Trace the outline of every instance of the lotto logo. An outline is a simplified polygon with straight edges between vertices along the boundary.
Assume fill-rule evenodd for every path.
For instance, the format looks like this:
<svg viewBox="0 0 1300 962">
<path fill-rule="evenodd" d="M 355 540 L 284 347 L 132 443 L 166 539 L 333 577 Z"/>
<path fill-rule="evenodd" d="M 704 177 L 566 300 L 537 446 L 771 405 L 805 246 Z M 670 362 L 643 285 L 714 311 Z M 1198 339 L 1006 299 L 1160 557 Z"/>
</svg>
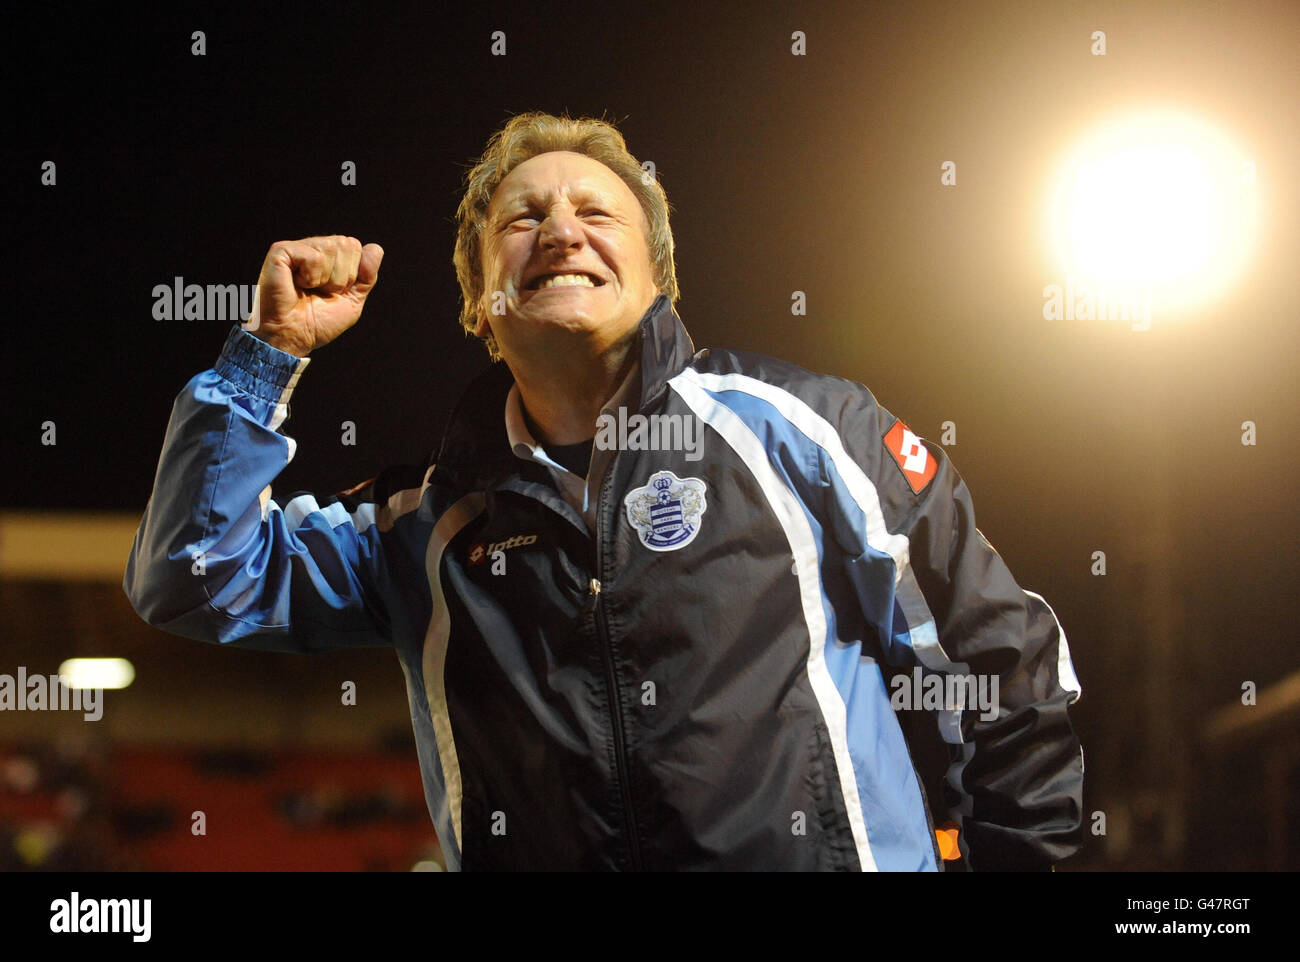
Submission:
<svg viewBox="0 0 1300 962">
<path fill-rule="evenodd" d="M 928 451 L 921 439 L 908 428 L 902 421 L 898 420 L 883 438 L 886 447 L 896 462 L 914 493 L 919 494 L 929 483 L 937 471 L 937 463 Z"/>
<path fill-rule="evenodd" d="M 497 551 L 503 551 L 536 543 L 537 535 L 518 535 L 499 542 L 487 544 L 480 542 L 473 545 L 468 552 L 468 560 L 471 565 L 480 564 L 487 560 Z"/>
</svg>

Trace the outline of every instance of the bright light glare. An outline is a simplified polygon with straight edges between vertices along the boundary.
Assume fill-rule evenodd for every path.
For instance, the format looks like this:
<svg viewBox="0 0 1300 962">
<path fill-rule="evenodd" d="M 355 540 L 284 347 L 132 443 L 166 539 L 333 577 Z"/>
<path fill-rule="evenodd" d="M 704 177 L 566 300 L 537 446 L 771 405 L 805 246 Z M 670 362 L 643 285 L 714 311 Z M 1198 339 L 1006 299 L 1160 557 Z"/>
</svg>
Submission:
<svg viewBox="0 0 1300 962">
<path fill-rule="evenodd" d="M 64 661 L 59 667 L 58 673 L 62 678 L 62 682 L 68 689 L 122 689 L 128 687 L 134 679 L 135 674 L 133 666 L 129 661 L 119 658 L 76 658 Z"/>
<path fill-rule="evenodd" d="M 1060 268 L 1076 281 L 1108 288 L 1146 288 L 1157 311 L 1174 312 L 1210 303 L 1234 281 L 1250 256 L 1258 226 L 1254 166 L 1223 134 L 1190 116 L 1173 112 L 1141 112 L 1126 116 L 1087 136 L 1060 164 L 1048 209 L 1050 239 Z"/>
<path fill-rule="evenodd" d="M 1160 282 L 1196 276 L 1208 267 L 1215 253 L 1212 238 L 1218 233 L 1212 181 L 1204 160 L 1187 147 L 1169 146 L 1123 150 L 1085 162 L 1076 173 L 1070 213 L 1071 242 L 1077 269 L 1085 275 L 1125 282 Z"/>
</svg>

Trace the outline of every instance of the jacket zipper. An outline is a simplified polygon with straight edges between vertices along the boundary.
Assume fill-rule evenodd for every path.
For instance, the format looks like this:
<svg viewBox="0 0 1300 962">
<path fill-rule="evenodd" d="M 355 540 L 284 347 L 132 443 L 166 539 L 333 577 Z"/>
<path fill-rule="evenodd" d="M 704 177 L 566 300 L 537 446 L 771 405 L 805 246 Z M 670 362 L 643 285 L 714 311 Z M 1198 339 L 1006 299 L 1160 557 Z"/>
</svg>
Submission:
<svg viewBox="0 0 1300 962">
<path fill-rule="evenodd" d="M 623 723 L 612 653 L 609 646 L 608 627 L 600 597 L 601 583 L 598 577 L 593 577 L 589 584 L 589 591 L 594 600 L 595 623 L 606 672 L 607 692 L 610 704 L 615 745 L 616 775 L 622 797 L 628 840 L 630 867 L 635 872 L 643 869 L 629 776 Z M 602 486 L 602 499 L 597 510 L 597 540 L 596 575 L 601 574 L 600 565 L 601 556 L 600 529 L 604 497 L 610 479 L 615 472 L 612 461 L 606 468 L 607 473 Z"/>
</svg>

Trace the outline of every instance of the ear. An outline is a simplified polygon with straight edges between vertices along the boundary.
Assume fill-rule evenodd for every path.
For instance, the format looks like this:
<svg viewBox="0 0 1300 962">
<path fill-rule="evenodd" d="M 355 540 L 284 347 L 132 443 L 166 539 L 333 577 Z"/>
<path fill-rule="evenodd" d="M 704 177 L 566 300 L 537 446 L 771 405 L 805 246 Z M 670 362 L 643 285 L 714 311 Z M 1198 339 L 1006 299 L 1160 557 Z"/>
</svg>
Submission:
<svg viewBox="0 0 1300 962">
<path fill-rule="evenodd" d="M 477 322 L 474 328 L 473 333 L 475 337 L 482 339 L 492 332 L 486 312 L 480 309 Z"/>
</svg>

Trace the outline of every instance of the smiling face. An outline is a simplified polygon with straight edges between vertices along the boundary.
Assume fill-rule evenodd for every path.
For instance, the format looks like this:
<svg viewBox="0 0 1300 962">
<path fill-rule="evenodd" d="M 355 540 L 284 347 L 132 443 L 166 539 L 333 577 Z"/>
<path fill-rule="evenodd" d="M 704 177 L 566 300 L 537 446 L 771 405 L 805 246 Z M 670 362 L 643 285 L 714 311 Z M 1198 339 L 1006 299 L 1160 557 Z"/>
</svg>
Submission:
<svg viewBox="0 0 1300 962">
<path fill-rule="evenodd" d="M 489 206 L 483 235 L 482 258 L 485 284 L 476 334 L 481 337 L 491 329 L 507 364 L 532 350 L 554 350 L 556 334 L 567 332 L 592 337 L 592 346 L 600 351 L 630 335 L 657 295 L 646 239 L 644 215 L 635 196 L 619 176 L 598 161 L 571 151 L 555 151 L 536 156 L 516 166 L 500 183 Z M 504 292 L 504 316 L 492 313 L 496 292 Z"/>
</svg>

